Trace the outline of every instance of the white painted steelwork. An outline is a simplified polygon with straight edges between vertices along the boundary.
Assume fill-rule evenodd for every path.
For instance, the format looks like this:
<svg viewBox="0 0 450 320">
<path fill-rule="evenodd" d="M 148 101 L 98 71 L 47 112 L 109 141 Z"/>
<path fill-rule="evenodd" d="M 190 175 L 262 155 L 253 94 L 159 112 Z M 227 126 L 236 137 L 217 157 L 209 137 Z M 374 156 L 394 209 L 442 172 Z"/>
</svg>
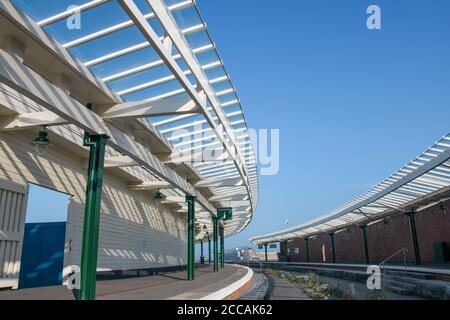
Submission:
<svg viewBox="0 0 450 320">
<path fill-rule="evenodd" d="M 360 196 L 342 206 L 324 215 L 300 225 L 276 232 L 254 237 L 249 240 L 256 244 L 262 244 L 294 239 L 310 237 L 322 232 L 339 231 L 351 225 L 360 225 L 367 224 L 389 215 L 414 210 L 418 211 L 423 206 L 428 205 L 445 196 L 450 190 L 450 135 L 449 133 L 422 154 L 395 173 Z"/>
</svg>

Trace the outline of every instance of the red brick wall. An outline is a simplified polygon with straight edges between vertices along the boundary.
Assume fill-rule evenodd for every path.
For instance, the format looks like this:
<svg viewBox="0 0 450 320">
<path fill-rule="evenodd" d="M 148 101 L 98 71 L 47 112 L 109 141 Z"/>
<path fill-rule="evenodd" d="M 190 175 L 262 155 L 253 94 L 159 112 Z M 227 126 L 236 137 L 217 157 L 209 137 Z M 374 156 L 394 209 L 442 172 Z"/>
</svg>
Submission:
<svg viewBox="0 0 450 320">
<path fill-rule="evenodd" d="M 397 251 L 405 247 L 409 249 L 406 257 L 408 262 L 414 262 L 414 254 L 408 216 L 404 214 L 399 213 L 387 220 L 387 223 L 381 222 L 371 225 L 367 229 L 367 236 L 369 251 L 370 262 L 375 263 L 379 263 Z M 435 257 L 433 243 L 443 242 L 450 243 L 450 200 L 443 204 L 447 209 L 446 211 L 440 210 L 438 205 L 420 212 L 416 214 L 416 224 L 419 247 L 422 262 L 427 263 L 431 263 L 435 262 Z M 335 234 L 335 240 L 336 260 L 339 262 L 364 262 L 364 249 L 361 231 L 359 227 L 354 226 L 345 231 Z M 330 263 L 332 259 L 331 250 L 331 243 L 329 234 L 320 234 L 317 238 L 309 240 L 309 253 L 311 262 L 323 262 L 322 245 L 325 245 L 326 260 Z M 305 241 L 302 239 L 296 239 L 288 243 L 288 247 L 291 251 L 291 262 L 297 262 L 306 261 L 305 248 Z M 402 257 L 399 256 L 392 260 L 401 263 Z M 300 248 L 300 254 L 294 254 L 294 248 Z"/>
</svg>

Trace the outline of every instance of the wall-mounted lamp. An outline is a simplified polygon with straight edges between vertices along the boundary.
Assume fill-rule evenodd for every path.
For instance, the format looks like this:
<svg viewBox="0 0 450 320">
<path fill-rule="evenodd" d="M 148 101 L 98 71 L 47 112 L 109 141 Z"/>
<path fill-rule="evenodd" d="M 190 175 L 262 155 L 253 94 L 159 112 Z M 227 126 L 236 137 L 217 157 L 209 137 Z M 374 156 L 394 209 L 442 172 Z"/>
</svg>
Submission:
<svg viewBox="0 0 450 320">
<path fill-rule="evenodd" d="M 48 149 L 51 145 L 50 141 L 48 138 L 48 134 L 46 130 L 46 126 L 42 126 L 37 138 L 30 143 L 35 147 L 36 152 L 40 155 L 45 155 L 48 151 Z"/>
<path fill-rule="evenodd" d="M 157 189 L 155 193 L 154 199 L 156 203 L 160 204 L 163 198 L 161 193 L 159 189 Z"/>
</svg>

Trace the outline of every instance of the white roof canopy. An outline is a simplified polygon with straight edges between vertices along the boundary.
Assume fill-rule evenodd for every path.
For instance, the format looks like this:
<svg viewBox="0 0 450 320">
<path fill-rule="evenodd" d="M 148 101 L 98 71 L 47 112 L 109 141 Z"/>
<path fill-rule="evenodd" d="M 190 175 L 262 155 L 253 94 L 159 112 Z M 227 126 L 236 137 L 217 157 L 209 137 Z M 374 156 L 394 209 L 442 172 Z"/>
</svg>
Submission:
<svg viewBox="0 0 450 320">
<path fill-rule="evenodd" d="M 247 207 L 245 219 L 225 226 L 226 235 L 231 235 L 242 231 L 250 222 L 259 198 L 259 183 L 255 155 L 240 100 L 202 18 L 193 0 L 106 0 L 76 1 L 77 6 L 71 6 L 73 1 L 65 0 L 55 1 L 51 8 L 44 8 L 39 2 L 31 0 L 11 0 L 12 4 L 27 15 L 65 50 L 91 72 L 118 97 L 119 103 L 112 106 L 102 106 L 94 111 L 107 121 L 129 121 L 142 118 L 174 149 L 164 164 L 174 166 L 184 162 L 202 178 L 195 188 L 200 192 L 207 186 L 213 195 L 207 198 L 217 207 L 228 206 L 235 200 L 240 200 Z M 68 123 L 62 117 L 41 113 L 42 122 L 34 118 L 38 114 L 22 115 L 10 126 L 30 126 L 47 123 L 51 117 L 54 126 Z M 107 167 L 138 166 L 140 161 L 121 156 L 108 159 Z M 131 187 L 141 190 L 149 190 L 158 187 L 165 189 L 170 187 L 167 182 L 157 179 Z M 69 28 L 69 24 L 75 22 L 77 12 L 81 28 Z M 215 157 L 205 157 L 213 149 Z M 186 157 L 186 153 L 192 153 L 193 157 Z"/>
<path fill-rule="evenodd" d="M 307 238 L 323 232 L 335 232 L 352 225 L 364 225 L 395 213 L 413 211 L 449 196 L 450 188 L 450 134 L 443 138 L 422 154 L 395 173 L 360 196 L 340 207 L 322 216 L 297 226 L 284 230 L 251 238 L 250 241 L 256 244 L 261 244 L 289 240 L 296 238 Z"/>
</svg>

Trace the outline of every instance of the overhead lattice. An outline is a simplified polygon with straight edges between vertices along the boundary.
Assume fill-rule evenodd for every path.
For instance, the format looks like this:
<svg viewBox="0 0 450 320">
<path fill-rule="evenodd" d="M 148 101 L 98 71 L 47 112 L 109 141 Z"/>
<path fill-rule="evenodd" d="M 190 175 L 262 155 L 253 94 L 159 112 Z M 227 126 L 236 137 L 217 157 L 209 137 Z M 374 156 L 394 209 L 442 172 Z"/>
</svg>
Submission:
<svg viewBox="0 0 450 320">
<path fill-rule="evenodd" d="M 414 160 L 406 165 L 387 179 L 378 184 L 362 195 L 340 207 L 322 216 L 297 226 L 276 232 L 255 237 L 250 239 L 254 244 L 261 244 L 309 237 L 326 232 L 337 232 L 351 225 L 373 223 L 389 214 L 411 210 L 432 203 L 446 196 L 450 189 L 450 134 L 443 138 Z"/>
<path fill-rule="evenodd" d="M 178 107 L 176 114 L 171 108 L 167 114 L 147 119 L 172 146 L 175 154 L 192 155 L 189 159 L 172 155 L 172 163 L 188 161 L 203 179 L 218 182 L 209 189 L 215 194 L 210 200 L 225 206 L 233 206 L 235 214 L 233 221 L 227 223 L 226 231 L 228 235 L 240 232 L 249 224 L 258 201 L 259 187 L 256 159 L 240 100 L 202 18 L 193 0 L 96 0 L 90 1 L 74 0 L 42 1 L 30 0 L 12 0 L 15 6 L 29 16 L 52 37 L 103 81 L 125 102 L 148 102 L 173 101 L 188 109 L 182 113 Z M 189 107 L 187 101 L 192 101 L 197 108 Z M 214 155 L 205 161 L 205 154 Z"/>
</svg>

